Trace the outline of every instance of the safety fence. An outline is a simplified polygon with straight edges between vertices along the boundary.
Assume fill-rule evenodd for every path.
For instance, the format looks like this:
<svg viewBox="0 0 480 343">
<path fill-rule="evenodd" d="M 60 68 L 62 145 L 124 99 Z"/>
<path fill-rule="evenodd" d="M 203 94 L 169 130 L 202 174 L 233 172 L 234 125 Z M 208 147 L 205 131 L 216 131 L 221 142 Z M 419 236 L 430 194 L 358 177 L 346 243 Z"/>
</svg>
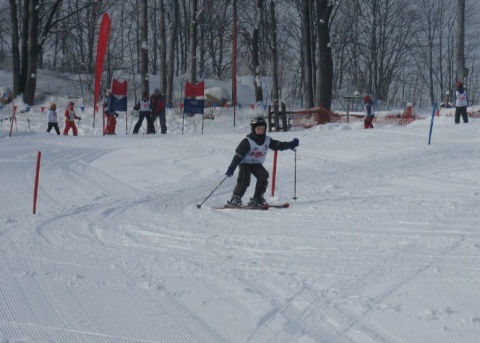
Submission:
<svg viewBox="0 0 480 343">
<path fill-rule="evenodd" d="M 364 121 L 365 116 L 364 114 L 354 113 L 334 112 L 323 108 L 313 108 L 311 109 L 307 109 L 295 111 L 288 111 L 287 113 L 290 117 L 291 126 L 308 128 L 317 125 L 332 123 L 352 123 Z M 406 125 L 412 122 L 416 119 L 415 113 L 413 107 L 407 107 L 404 111 L 399 110 L 398 113 L 391 111 L 387 113 L 379 113 L 375 115 L 374 122 L 375 123 L 387 125 Z"/>
</svg>

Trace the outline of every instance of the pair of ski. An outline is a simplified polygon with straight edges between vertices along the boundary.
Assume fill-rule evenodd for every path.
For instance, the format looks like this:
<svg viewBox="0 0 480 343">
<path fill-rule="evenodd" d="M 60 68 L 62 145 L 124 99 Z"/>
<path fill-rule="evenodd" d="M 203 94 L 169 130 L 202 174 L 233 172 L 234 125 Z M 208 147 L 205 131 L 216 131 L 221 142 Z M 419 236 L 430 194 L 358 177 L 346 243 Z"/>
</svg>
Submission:
<svg viewBox="0 0 480 343">
<path fill-rule="evenodd" d="M 269 204 L 257 205 L 253 206 L 253 205 L 232 206 L 225 205 L 220 207 L 213 207 L 213 209 L 223 210 L 223 209 L 244 210 L 267 210 L 271 208 L 279 208 L 279 209 L 283 208 L 287 208 L 289 207 L 289 203 L 284 203 L 282 204 Z"/>
</svg>

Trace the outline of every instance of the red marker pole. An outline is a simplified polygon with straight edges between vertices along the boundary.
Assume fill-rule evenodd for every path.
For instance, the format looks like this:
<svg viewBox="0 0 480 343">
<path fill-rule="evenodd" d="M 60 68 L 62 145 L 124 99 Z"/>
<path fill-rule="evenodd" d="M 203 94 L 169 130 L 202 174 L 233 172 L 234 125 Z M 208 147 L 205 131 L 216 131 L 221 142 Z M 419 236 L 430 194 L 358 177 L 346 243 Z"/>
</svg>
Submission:
<svg viewBox="0 0 480 343">
<path fill-rule="evenodd" d="M 274 196 L 275 188 L 276 173 L 277 159 L 278 151 L 275 150 L 274 153 L 273 165 L 272 178 L 272 188 L 271 193 L 272 197 Z"/>
<path fill-rule="evenodd" d="M 12 137 L 13 125 L 14 121 L 16 121 L 16 113 L 15 115 L 17 108 L 18 107 L 14 105 L 13 108 L 13 113 L 11 119 L 10 135 L 8 136 Z"/>
<path fill-rule="evenodd" d="M 33 210 L 33 214 L 36 214 L 36 206 L 38 189 L 39 177 L 40 166 L 41 156 L 41 151 L 38 151 L 37 158 L 36 171 L 34 189 Z"/>
</svg>

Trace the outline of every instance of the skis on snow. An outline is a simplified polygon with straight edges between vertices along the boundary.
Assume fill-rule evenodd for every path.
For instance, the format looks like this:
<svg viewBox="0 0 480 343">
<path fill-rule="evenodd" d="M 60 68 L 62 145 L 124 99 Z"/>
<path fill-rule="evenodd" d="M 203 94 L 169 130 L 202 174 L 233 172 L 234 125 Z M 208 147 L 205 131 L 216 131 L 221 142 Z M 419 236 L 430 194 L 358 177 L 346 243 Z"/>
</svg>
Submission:
<svg viewBox="0 0 480 343">
<path fill-rule="evenodd" d="M 236 207 L 226 205 L 219 207 L 213 207 L 213 209 L 224 210 L 224 209 L 241 210 L 267 210 L 271 208 L 276 208 L 280 209 L 283 208 L 287 208 L 289 207 L 289 203 L 285 203 L 281 204 L 267 204 L 256 206 L 247 205 L 239 206 L 234 206 Z"/>
</svg>

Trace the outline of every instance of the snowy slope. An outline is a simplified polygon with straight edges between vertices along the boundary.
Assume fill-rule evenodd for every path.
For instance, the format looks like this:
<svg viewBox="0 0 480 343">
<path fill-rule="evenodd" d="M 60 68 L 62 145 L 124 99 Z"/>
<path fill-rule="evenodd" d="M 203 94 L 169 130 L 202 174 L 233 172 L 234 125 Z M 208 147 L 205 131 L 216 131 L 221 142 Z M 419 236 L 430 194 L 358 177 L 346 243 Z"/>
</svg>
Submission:
<svg viewBox="0 0 480 343">
<path fill-rule="evenodd" d="M 480 338 L 480 175 L 480 121 L 473 119 L 469 125 L 454 125 L 452 117 L 436 117 L 431 145 L 427 145 L 430 120 L 420 120 L 406 127 L 382 126 L 366 131 L 358 124 L 327 125 L 270 135 L 281 140 L 301 139 L 295 162 L 294 151 L 279 152 L 275 197 L 267 196 L 267 201 L 290 201 L 290 209 L 259 211 L 212 210 L 229 199 L 237 176 L 226 180 L 199 210 L 196 206 L 221 182 L 239 141 L 246 135 L 253 112 L 246 109 L 238 111 L 237 126 L 233 127 L 232 110 L 218 110 L 216 120 L 206 120 L 201 134 L 201 120 L 186 119 L 183 135 L 181 116 L 168 112 L 168 135 L 125 135 L 125 118 L 120 117 L 117 136 L 103 138 L 92 126 L 91 110 L 82 114 L 79 137 L 46 135 L 44 113 L 29 113 L 31 132 L 21 116 L 10 139 L 8 120 L 0 124 L 0 343 L 65 342 L 303 342 L 475 343 Z M 42 152 L 37 214 L 32 214 L 36 152 Z M 271 172 L 273 152 L 264 164 Z M 251 186 L 243 201 L 253 193 Z"/>
</svg>

